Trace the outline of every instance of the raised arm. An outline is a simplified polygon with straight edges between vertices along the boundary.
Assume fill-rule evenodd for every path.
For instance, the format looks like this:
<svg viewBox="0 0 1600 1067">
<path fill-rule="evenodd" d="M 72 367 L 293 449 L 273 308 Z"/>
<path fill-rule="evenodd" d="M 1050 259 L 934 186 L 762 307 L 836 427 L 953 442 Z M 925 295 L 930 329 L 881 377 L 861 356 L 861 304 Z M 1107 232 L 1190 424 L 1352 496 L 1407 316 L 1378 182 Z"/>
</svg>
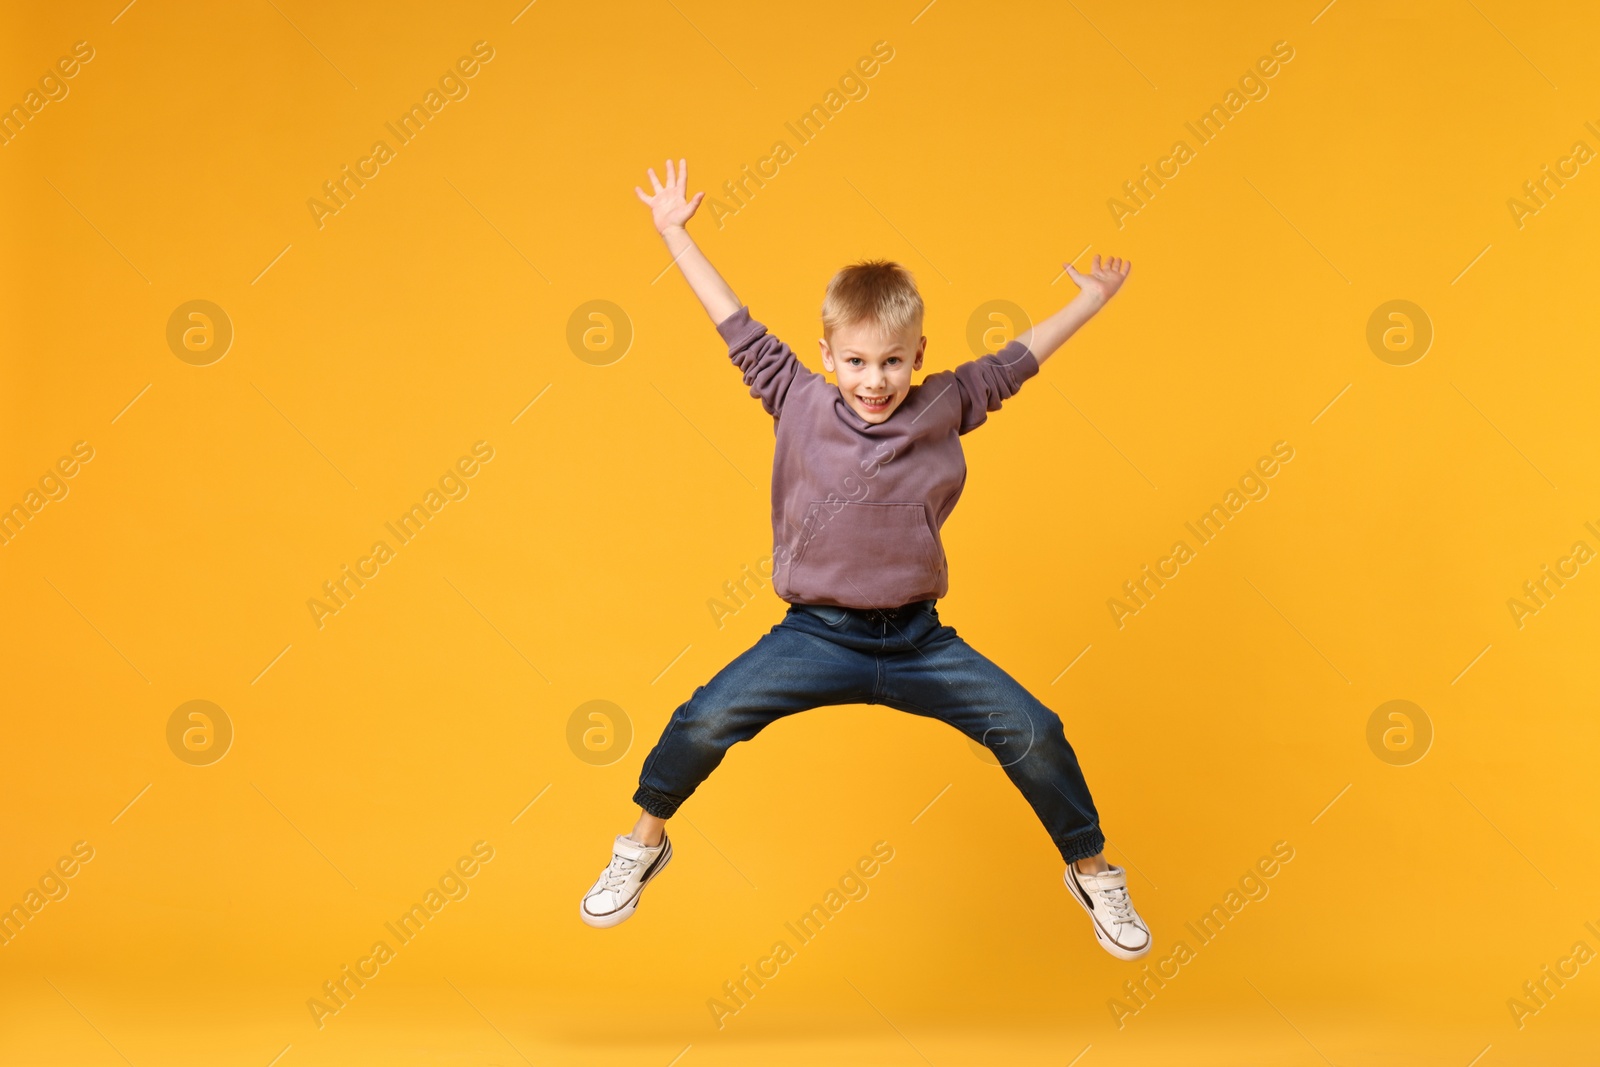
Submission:
<svg viewBox="0 0 1600 1067">
<path fill-rule="evenodd" d="M 651 209 L 654 224 L 687 282 L 715 324 L 720 324 L 742 306 L 738 298 L 687 233 L 686 223 L 695 213 L 705 195 L 703 191 L 686 201 L 686 161 L 680 158 L 676 172 L 670 158 L 666 163 L 666 184 L 662 184 L 652 167 L 648 172 L 654 193 L 648 196 L 639 186 L 635 187 L 636 194 Z"/>
<path fill-rule="evenodd" d="M 953 372 L 956 402 L 959 407 L 958 433 L 963 435 L 977 428 L 1039 370 L 1044 361 L 1115 294 L 1130 271 L 1132 264 L 1114 257 L 1102 266 L 1098 254 L 1088 275 L 1078 273 L 1069 263 L 1064 266 L 1081 291 L 1066 307 L 1022 333 L 998 351 L 958 365 Z M 942 397 L 951 387 L 938 384 L 939 375 L 930 375 L 923 383 L 924 388 L 933 383 Z"/>
<path fill-rule="evenodd" d="M 1069 263 L 1064 265 L 1067 272 L 1081 290 L 1064 308 L 1019 335 L 1016 340 L 1028 348 L 1041 365 L 1118 291 L 1131 270 L 1131 262 L 1110 256 L 1103 267 L 1100 256 L 1096 254 L 1089 274 L 1081 274 Z"/>
<path fill-rule="evenodd" d="M 653 169 L 648 172 L 655 194 L 647 195 L 636 185 L 637 196 L 651 208 L 653 220 L 676 264 L 729 347 L 729 358 L 740 370 L 752 396 L 760 399 L 769 415 L 779 416 L 793 385 L 817 375 L 802 364 L 788 346 L 770 334 L 764 325 L 750 317 L 749 312 L 687 233 L 685 226 L 705 196 L 703 191 L 686 201 L 686 161 L 680 158 L 675 172 L 671 159 L 666 162 L 667 183 L 663 186 Z"/>
</svg>

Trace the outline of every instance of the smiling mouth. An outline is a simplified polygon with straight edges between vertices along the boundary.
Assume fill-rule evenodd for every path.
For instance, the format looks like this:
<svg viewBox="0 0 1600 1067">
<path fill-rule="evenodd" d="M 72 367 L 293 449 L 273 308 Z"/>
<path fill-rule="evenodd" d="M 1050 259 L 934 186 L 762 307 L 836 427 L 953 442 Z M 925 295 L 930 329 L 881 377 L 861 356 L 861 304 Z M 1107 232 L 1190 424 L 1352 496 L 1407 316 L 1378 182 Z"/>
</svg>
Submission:
<svg viewBox="0 0 1600 1067">
<path fill-rule="evenodd" d="M 875 412 L 886 411 L 893 398 L 893 394 L 880 397 L 868 397 L 861 394 L 856 394 L 857 398 L 868 411 Z"/>
</svg>

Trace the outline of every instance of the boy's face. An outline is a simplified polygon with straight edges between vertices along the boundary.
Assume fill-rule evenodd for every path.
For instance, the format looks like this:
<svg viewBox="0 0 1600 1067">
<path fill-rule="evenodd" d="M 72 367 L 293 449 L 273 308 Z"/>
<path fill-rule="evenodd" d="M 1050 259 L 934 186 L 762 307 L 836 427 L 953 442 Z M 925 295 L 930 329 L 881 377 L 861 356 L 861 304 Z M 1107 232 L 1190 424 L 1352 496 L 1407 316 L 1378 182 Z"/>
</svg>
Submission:
<svg viewBox="0 0 1600 1067">
<path fill-rule="evenodd" d="M 822 358 L 825 369 L 834 373 L 839 390 L 852 409 L 869 423 L 883 423 L 908 395 L 912 371 L 921 368 L 927 338 L 920 335 L 920 324 L 909 327 L 897 335 L 885 336 L 874 321 L 860 321 L 834 329 L 831 341 L 825 338 L 820 340 Z"/>
</svg>

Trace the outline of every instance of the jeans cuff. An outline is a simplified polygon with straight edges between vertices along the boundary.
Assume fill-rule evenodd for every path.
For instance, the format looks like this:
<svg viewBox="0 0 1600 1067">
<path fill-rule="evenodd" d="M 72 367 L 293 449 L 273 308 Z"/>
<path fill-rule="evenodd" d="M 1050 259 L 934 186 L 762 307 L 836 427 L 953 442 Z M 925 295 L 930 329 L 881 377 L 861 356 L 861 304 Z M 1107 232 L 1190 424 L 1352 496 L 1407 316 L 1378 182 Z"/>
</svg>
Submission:
<svg viewBox="0 0 1600 1067">
<path fill-rule="evenodd" d="M 631 800 L 650 815 L 664 820 L 669 819 L 675 814 L 681 802 L 640 784 Z"/>
<path fill-rule="evenodd" d="M 1097 825 L 1081 831 L 1055 842 L 1064 860 L 1069 863 L 1096 855 L 1104 850 L 1106 839 Z"/>
</svg>

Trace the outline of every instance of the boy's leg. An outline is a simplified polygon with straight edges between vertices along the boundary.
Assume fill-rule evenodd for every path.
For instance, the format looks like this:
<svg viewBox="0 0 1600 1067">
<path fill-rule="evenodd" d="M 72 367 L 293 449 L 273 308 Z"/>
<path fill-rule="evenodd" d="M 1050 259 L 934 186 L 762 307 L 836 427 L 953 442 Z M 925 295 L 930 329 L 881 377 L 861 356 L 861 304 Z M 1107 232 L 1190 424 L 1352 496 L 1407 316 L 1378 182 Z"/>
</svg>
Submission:
<svg viewBox="0 0 1600 1067">
<path fill-rule="evenodd" d="M 750 738 L 775 719 L 817 706 L 870 701 L 877 672 L 873 641 L 851 631 L 841 610 L 792 607 L 782 621 L 677 708 L 643 766 L 634 799 L 643 809 L 632 835 L 619 835 L 613 843 L 612 860 L 580 901 L 580 918 L 591 927 L 612 927 L 626 920 L 637 908 L 643 889 L 671 861 L 672 845 L 664 830 L 665 822 L 715 768 L 731 745 Z"/>
<path fill-rule="evenodd" d="M 936 608 L 912 619 L 886 622 L 893 655 L 886 655 L 882 702 L 905 711 L 941 719 L 990 750 L 1033 809 L 1067 863 L 1100 855 L 1105 843 L 1096 808 L 1072 747 L 1066 740 L 1061 719 L 1005 671 L 967 644 L 952 628 L 939 623 Z"/>
<path fill-rule="evenodd" d="M 1067 864 L 1063 879 L 1075 900 L 1088 913 L 1097 942 L 1110 954 L 1125 961 L 1141 958 L 1151 950 L 1151 932 L 1128 896 L 1125 870 L 1106 865 L 1102 854 L 1105 841 L 1090 793 L 1059 717 L 1001 669 L 940 623 L 934 606 L 904 619 L 883 622 L 886 631 L 893 627 L 894 639 L 885 638 L 885 678 L 881 689 L 883 703 L 948 722 L 989 748 L 1036 812 Z"/>
<path fill-rule="evenodd" d="M 635 839 L 647 842 L 659 828 L 658 820 L 668 820 L 719 764 L 731 745 L 753 738 L 761 729 L 779 718 L 816 707 L 869 702 L 878 671 L 872 654 L 842 643 L 817 614 L 792 606 L 784 619 L 677 708 L 642 766 L 638 788 L 632 799 L 643 809 Z"/>
<path fill-rule="evenodd" d="M 996 665 L 970 647 L 952 628 L 940 624 L 935 606 L 896 625 L 895 655 L 886 658 L 885 704 L 945 720 L 984 745 L 993 753 L 1033 808 L 1068 865 L 1062 877 L 1073 897 L 1089 916 L 1098 944 L 1116 958 L 1133 961 L 1149 953 L 1153 941 L 1148 926 L 1136 911 L 1127 893 L 1126 871 L 1105 864 L 1102 853 L 1105 841 L 1090 793 L 1059 717 Z"/>
<path fill-rule="evenodd" d="M 633 829 L 627 836 L 632 840 L 648 846 L 652 846 L 660 842 L 664 834 L 665 820 L 651 815 L 641 807 L 639 817 Z"/>
</svg>

